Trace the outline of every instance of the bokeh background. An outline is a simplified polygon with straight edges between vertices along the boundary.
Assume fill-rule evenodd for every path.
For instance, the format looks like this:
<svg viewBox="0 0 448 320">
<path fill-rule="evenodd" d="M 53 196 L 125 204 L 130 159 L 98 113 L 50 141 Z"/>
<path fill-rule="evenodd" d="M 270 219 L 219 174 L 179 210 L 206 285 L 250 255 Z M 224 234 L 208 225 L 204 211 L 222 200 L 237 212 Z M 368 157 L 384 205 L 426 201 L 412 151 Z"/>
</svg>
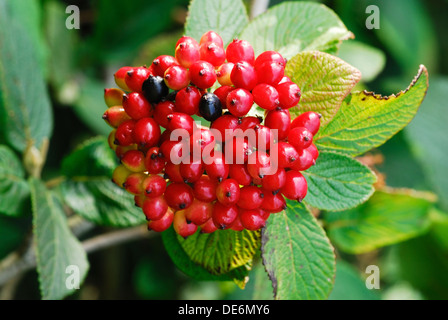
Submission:
<svg viewBox="0 0 448 320">
<path fill-rule="evenodd" d="M 103 99 L 103 88 L 114 87 L 113 74 L 120 66 L 149 64 L 160 54 L 174 54 L 174 45 L 182 33 L 188 7 L 188 0 L 139 0 L 121 1 L 99 0 L 39 0 L 29 2 L 30 8 L 21 12 L 29 23 L 29 32 L 36 36 L 40 62 L 47 80 L 55 118 L 53 133 L 43 179 L 50 179 L 57 175 L 62 159 L 84 140 L 99 135 L 108 135 L 110 129 L 100 117 L 106 108 Z M 372 163 L 389 186 L 400 188 L 410 188 L 435 192 L 439 197 L 438 209 L 447 212 L 448 180 L 448 128 L 439 124 L 448 122 L 448 0 L 395 0 L 391 1 L 343 0 L 320 1 L 334 10 L 357 38 L 342 44 L 339 56 L 362 71 L 364 80 L 356 89 L 366 89 L 387 95 L 398 92 L 408 86 L 422 63 L 427 67 L 430 75 L 430 84 L 428 94 L 416 118 L 409 127 L 369 155 Z M 448 299 L 448 225 L 442 223 L 425 235 L 363 255 L 350 255 L 337 251 L 340 258 L 335 287 L 330 299 Z M 254 291 L 254 282 L 250 281 L 243 292 L 232 283 L 198 282 L 189 278 L 176 269 L 165 251 L 160 237 L 156 235 L 151 238 L 111 247 L 88 255 L 91 267 L 83 287 L 69 299 L 252 299 Z M 27 217 L 19 219 L 0 216 L 0 259 L 21 246 L 31 227 L 31 219 Z M 40 299 L 36 271 L 29 271 L 16 284 L 13 299 Z M 365 267 L 371 263 L 381 267 L 381 290 L 369 290 L 364 287 Z M 81 11 L 81 30 L 69 30 L 65 28 L 66 15 L 65 10 L 68 5 L 77 5 Z M 366 8 L 369 4 L 376 4 L 380 10 L 380 29 L 368 30 L 365 25 L 367 17 Z M 98 227 L 83 236 L 87 238 L 108 230 Z M 255 1 L 245 0 L 249 13 Z M 267 1 L 271 7 L 283 1 Z"/>
</svg>

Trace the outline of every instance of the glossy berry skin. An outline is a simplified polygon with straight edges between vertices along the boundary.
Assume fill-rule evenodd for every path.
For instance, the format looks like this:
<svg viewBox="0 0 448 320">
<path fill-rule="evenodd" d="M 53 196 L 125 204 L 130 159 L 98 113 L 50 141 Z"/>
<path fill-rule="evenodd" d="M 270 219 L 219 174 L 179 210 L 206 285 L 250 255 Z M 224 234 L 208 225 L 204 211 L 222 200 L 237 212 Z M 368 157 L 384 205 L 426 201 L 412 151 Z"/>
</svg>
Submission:
<svg viewBox="0 0 448 320">
<path fill-rule="evenodd" d="M 230 92 L 234 90 L 234 88 L 230 86 L 226 85 L 223 85 L 218 88 L 213 92 L 219 99 L 221 103 L 222 108 L 225 109 L 227 108 L 226 104 L 226 100 L 227 96 Z"/>
<path fill-rule="evenodd" d="M 200 91 L 196 88 L 192 86 L 187 87 L 182 89 L 177 93 L 175 106 L 177 112 L 183 113 L 191 115 L 197 114 L 199 110 L 199 104 L 201 99 L 201 95 Z"/>
<path fill-rule="evenodd" d="M 254 100 L 254 102 L 262 108 L 266 110 L 272 110 L 279 106 L 280 102 L 279 101 L 279 95 L 277 91 L 273 86 L 264 83 L 260 83 L 253 89 L 252 93 Z"/>
<path fill-rule="evenodd" d="M 173 225 L 175 232 L 181 236 L 181 237 L 186 238 L 192 235 L 197 232 L 198 226 L 195 224 L 189 223 L 187 222 L 185 210 L 180 210 L 182 211 L 177 211 L 174 215 Z"/>
<path fill-rule="evenodd" d="M 143 83 L 142 90 L 145 97 L 150 103 L 159 103 L 163 98 L 167 96 L 169 92 L 169 88 L 166 85 L 163 78 L 159 76 L 154 76 L 150 75 L 147 80 Z"/>
<path fill-rule="evenodd" d="M 225 62 L 226 58 L 226 53 L 223 47 L 218 45 L 215 43 L 205 43 L 201 45 L 200 46 L 200 60 L 206 61 L 210 63 L 214 66 L 216 67 L 220 66 Z"/>
<path fill-rule="evenodd" d="M 152 106 L 145 98 L 141 93 L 133 92 L 128 95 L 123 96 L 123 105 L 124 109 L 129 116 L 135 120 L 138 120 L 146 117 L 150 117 L 152 114 Z"/>
<path fill-rule="evenodd" d="M 155 75 L 160 77 L 164 77 L 165 73 L 165 72 L 168 68 L 172 66 L 179 65 L 178 61 L 173 56 L 167 55 L 162 55 L 153 60 L 152 67 L 153 70 Z"/>
<path fill-rule="evenodd" d="M 121 106 L 123 101 L 123 95 L 126 94 L 122 90 L 115 88 L 111 88 L 109 89 L 105 89 L 104 92 L 104 99 L 108 107 Z"/>
<path fill-rule="evenodd" d="M 147 198 L 144 202 L 142 208 L 143 212 L 145 215 L 147 220 L 158 220 L 164 217 L 168 209 L 168 205 L 164 197 L 162 196 L 158 196 L 160 197 L 151 198 Z"/>
<path fill-rule="evenodd" d="M 226 57 L 229 62 L 237 63 L 241 61 L 247 62 L 254 65 L 255 57 L 254 50 L 250 43 L 246 40 L 242 40 L 234 39 L 228 46 L 226 50 Z"/>
<path fill-rule="evenodd" d="M 226 104 L 227 108 L 231 113 L 233 115 L 237 117 L 241 117 L 247 114 L 250 110 L 253 104 L 253 96 L 247 89 L 238 88 L 228 93 L 226 100 Z"/>
<path fill-rule="evenodd" d="M 245 186 L 249 186 L 252 182 L 252 178 L 249 173 L 246 167 L 246 165 L 242 164 L 232 164 L 230 167 L 229 172 L 230 178 L 231 178 L 235 180 L 241 185 Z"/>
<path fill-rule="evenodd" d="M 266 222 L 263 218 L 260 213 L 260 210 L 241 210 L 240 213 L 239 217 L 242 225 L 248 230 L 254 231 L 262 228 L 265 226 Z"/>
<path fill-rule="evenodd" d="M 220 182 L 227 178 L 229 174 L 229 165 L 225 161 L 224 155 L 220 152 L 215 152 L 210 158 L 204 159 L 204 167 L 209 177 L 213 180 Z"/>
<path fill-rule="evenodd" d="M 159 147 L 153 147 L 147 151 L 145 158 L 145 165 L 146 171 L 147 171 L 151 174 L 158 174 L 162 172 L 165 166 L 165 161 L 163 157 L 163 155 L 160 151 Z"/>
<path fill-rule="evenodd" d="M 267 190 L 263 192 L 265 195 L 263 203 L 261 206 L 262 209 L 270 213 L 278 213 L 286 209 L 287 205 L 286 201 L 282 195 L 282 194 L 278 192 L 274 193 Z"/>
<path fill-rule="evenodd" d="M 151 70 L 145 67 L 136 67 L 138 68 L 134 68 L 126 73 L 125 80 L 126 84 L 131 91 L 140 92 L 142 91 L 142 88 L 143 84 L 148 78 L 152 74 Z"/>
<path fill-rule="evenodd" d="M 167 116 L 168 122 L 168 128 L 171 132 L 178 129 L 182 129 L 189 133 L 187 134 L 190 136 L 192 135 L 194 130 L 196 130 L 197 127 L 195 122 L 193 118 L 190 116 L 186 114 L 178 112 L 175 112 Z"/>
<path fill-rule="evenodd" d="M 281 193 L 287 198 L 291 200 L 296 200 L 300 202 L 306 197 L 307 191 L 307 182 L 303 175 L 299 172 L 291 170 L 286 173 L 286 181 L 285 186 L 281 189 Z"/>
<path fill-rule="evenodd" d="M 301 95 L 301 91 L 297 84 L 293 83 L 283 83 L 277 86 L 276 87 L 276 88 L 279 94 L 280 99 L 280 106 L 283 108 L 288 109 L 293 107 L 297 105 L 300 101 Z"/>
<path fill-rule="evenodd" d="M 215 225 L 218 229 L 224 230 L 229 228 L 238 216 L 238 210 L 236 206 L 234 205 L 230 206 L 226 206 L 222 204 L 219 202 L 217 202 L 214 207 L 214 210 L 212 216 L 213 221 Z"/>
<path fill-rule="evenodd" d="M 190 72 L 190 76 L 191 82 L 201 89 L 207 89 L 213 86 L 217 79 L 214 67 L 210 62 L 204 61 L 199 60 L 192 64 L 189 70 Z"/>
<path fill-rule="evenodd" d="M 175 112 L 175 105 L 173 102 L 169 101 L 165 101 L 157 104 L 154 109 L 153 117 L 156 122 L 161 126 L 165 128 L 167 128 L 169 123 L 167 116 Z"/>
<path fill-rule="evenodd" d="M 270 162 L 270 158 L 268 154 L 262 151 L 257 151 L 250 156 L 248 160 L 247 169 L 251 177 L 255 179 L 260 178 L 262 179 L 267 173 L 268 169 L 269 168 L 271 164 Z"/>
<path fill-rule="evenodd" d="M 273 174 L 264 176 L 262 180 L 262 185 L 265 190 L 273 191 L 280 190 L 284 185 L 286 181 L 286 173 L 284 169 L 278 168 L 276 172 Z"/>
<path fill-rule="evenodd" d="M 193 38 L 188 36 L 186 36 L 185 35 L 178 39 L 178 41 L 176 43 L 175 47 L 177 48 L 178 45 L 182 43 L 189 43 L 187 42 L 196 43 L 197 45 L 197 41 Z"/>
<path fill-rule="evenodd" d="M 113 172 L 112 177 L 112 182 L 114 182 L 117 186 L 122 187 L 128 177 L 128 176 L 132 174 L 132 171 L 131 171 L 124 166 L 122 165 L 118 165 Z"/>
<path fill-rule="evenodd" d="M 223 47 L 223 41 L 220 35 L 217 33 L 213 31 L 209 31 L 205 33 L 201 37 L 199 45 L 202 45 L 208 43 L 213 43 L 221 47 Z"/>
<path fill-rule="evenodd" d="M 291 129 L 288 135 L 288 140 L 290 144 L 294 146 L 297 150 L 302 150 L 307 148 L 312 144 L 313 140 L 313 136 L 311 132 L 307 129 L 304 127 L 296 127 Z"/>
<path fill-rule="evenodd" d="M 249 140 L 249 142 L 253 145 L 259 150 L 263 151 L 270 150 L 272 144 L 274 143 L 275 137 L 271 131 L 271 129 L 265 126 L 261 125 L 256 125 L 253 129 L 255 132 L 256 141 L 254 145 L 253 141 Z"/>
<path fill-rule="evenodd" d="M 184 183 L 173 183 L 168 185 L 165 192 L 165 198 L 167 202 L 170 207 L 176 210 L 182 210 L 188 208 L 192 203 L 194 199 L 193 191 L 191 187 Z"/>
<path fill-rule="evenodd" d="M 261 124 L 263 120 L 261 117 L 255 117 L 251 116 L 249 117 L 245 117 L 241 119 L 240 129 L 243 131 L 245 131 L 249 129 L 253 129 L 257 126 L 261 125 Z"/>
<path fill-rule="evenodd" d="M 240 197 L 240 190 L 239 185 L 237 181 L 233 179 L 226 179 L 218 185 L 216 192 L 218 201 L 222 204 L 226 206 L 230 206 L 236 204 Z"/>
<path fill-rule="evenodd" d="M 285 67 L 283 64 L 275 62 L 263 62 L 259 67 L 255 69 L 258 78 L 258 82 L 268 84 L 274 86 L 278 85 L 279 81 L 280 82 L 284 75 Z"/>
<path fill-rule="evenodd" d="M 210 202 L 205 202 L 195 199 L 192 204 L 189 208 L 185 210 L 185 213 L 187 221 L 199 226 L 200 225 L 202 225 L 211 219 L 214 208 L 214 205 Z"/>
<path fill-rule="evenodd" d="M 131 91 L 129 87 L 127 85 L 125 81 L 125 78 L 128 72 L 134 69 L 133 68 L 133 67 L 126 66 L 119 69 L 114 75 L 115 81 L 118 86 L 122 89 L 129 92 L 130 91 Z"/>
<path fill-rule="evenodd" d="M 180 164 L 167 163 L 165 166 L 165 173 L 164 178 L 168 178 L 170 182 L 180 183 L 184 183 L 184 179 L 180 173 Z"/>
<path fill-rule="evenodd" d="M 166 181 L 161 176 L 157 175 L 151 175 L 147 177 L 146 177 L 144 181 L 142 183 L 142 188 L 144 189 L 144 193 L 147 197 L 152 198 L 162 196 L 166 189 Z"/>
<path fill-rule="evenodd" d="M 200 98 L 199 107 L 199 112 L 202 117 L 208 121 L 212 122 L 219 118 L 222 114 L 222 107 L 221 102 L 218 96 L 213 93 L 206 93 Z"/>
<path fill-rule="evenodd" d="M 143 206 L 144 201 L 147 199 L 144 195 L 140 194 L 134 196 L 134 203 L 136 207 L 142 208 Z"/>
<path fill-rule="evenodd" d="M 279 141 L 285 140 L 288 136 L 290 130 L 291 122 L 290 110 L 286 109 L 277 108 L 268 112 L 265 119 L 265 126 L 269 127 L 272 130 L 277 130 L 278 138 Z"/>
<path fill-rule="evenodd" d="M 245 230 L 245 228 L 242 224 L 240 218 L 240 214 L 238 214 L 238 215 L 235 220 L 230 227 L 230 229 L 236 231 L 240 231 L 238 232 Z M 238 208 L 238 212 L 240 213 L 243 210 L 240 208 Z"/>
<path fill-rule="evenodd" d="M 281 168 L 289 168 L 294 165 L 295 161 L 299 158 L 299 154 L 297 150 L 290 144 L 285 142 L 280 142 L 277 144 L 278 150 L 278 167 Z"/>
<path fill-rule="evenodd" d="M 235 116 L 230 114 L 226 114 L 220 117 L 212 123 L 211 128 L 212 129 L 216 130 L 215 139 L 219 142 L 224 142 L 229 140 L 233 138 L 233 134 L 235 130 L 239 127 L 240 123 L 240 120 Z M 229 133 L 226 133 L 226 129 L 227 131 Z"/>
<path fill-rule="evenodd" d="M 234 67 L 234 63 L 229 62 L 223 64 L 219 67 L 218 68 L 216 72 L 218 82 L 223 86 L 232 86 L 233 84 L 231 80 L 231 73 Z"/>
<path fill-rule="evenodd" d="M 132 172 L 144 172 L 146 168 L 145 167 L 145 157 L 144 153 L 138 150 L 131 150 L 127 152 L 126 152 L 121 159 L 121 163 Z"/>
<path fill-rule="evenodd" d="M 141 173 L 137 173 L 133 172 L 127 177 L 125 182 L 123 184 L 123 188 L 129 193 L 135 195 L 144 193 L 144 188 L 143 190 L 142 184 L 144 180 L 147 176 L 145 174 Z"/>
<path fill-rule="evenodd" d="M 181 42 L 176 46 L 175 55 L 176 60 L 180 63 L 180 65 L 186 68 L 190 68 L 192 64 L 200 59 L 199 45 L 195 40 L 190 38 L 188 41 L 183 41 Z"/>
<path fill-rule="evenodd" d="M 215 138 L 211 130 L 201 128 L 201 129 L 194 131 L 190 139 L 190 152 L 194 160 L 195 159 L 202 159 L 203 155 L 208 156 L 213 151 L 215 144 Z"/>
<path fill-rule="evenodd" d="M 297 160 L 291 167 L 292 170 L 300 171 L 304 171 L 308 169 L 315 164 L 316 160 L 314 159 L 313 154 L 309 151 L 309 148 L 302 150 L 299 152 L 299 156 Z"/>
<path fill-rule="evenodd" d="M 185 141 L 174 141 L 168 140 L 164 142 L 163 142 L 161 146 L 160 147 L 160 152 L 162 153 L 164 160 L 168 162 L 169 163 L 179 163 L 183 161 L 189 154 L 188 145 Z"/>
<path fill-rule="evenodd" d="M 185 67 L 181 66 L 174 65 L 174 66 L 169 67 L 166 71 L 164 75 L 164 80 L 167 87 L 173 90 L 180 90 L 188 86 L 190 82 L 190 78 L 189 71 Z"/>
<path fill-rule="evenodd" d="M 268 62 L 272 63 L 272 62 L 281 64 L 286 67 L 286 61 L 281 54 L 275 51 L 266 51 L 258 55 L 258 56 L 255 61 L 254 66 L 258 70 L 262 64 L 266 62 Z"/>
<path fill-rule="evenodd" d="M 174 218 L 174 214 L 172 210 L 168 209 L 165 214 L 161 219 L 155 220 L 148 222 L 148 229 L 149 231 L 162 232 L 166 230 L 172 225 Z"/>
<path fill-rule="evenodd" d="M 159 126 L 156 121 L 152 118 L 144 118 L 140 120 L 135 124 L 133 135 L 134 133 L 134 140 L 140 147 L 150 148 L 157 145 L 161 135 L 161 131 Z"/>
<path fill-rule="evenodd" d="M 311 153 L 311 154 L 313 157 L 316 162 L 319 156 L 319 152 L 317 148 L 314 143 L 310 145 L 306 150 Z"/>
<path fill-rule="evenodd" d="M 193 183 L 200 179 L 204 171 L 202 163 L 200 159 L 195 159 L 197 160 L 190 160 L 189 163 L 181 163 L 180 166 L 180 173 L 185 183 Z"/>
<path fill-rule="evenodd" d="M 259 208 L 262 204 L 264 199 L 264 195 L 263 191 L 259 188 L 255 186 L 246 186 L 240 189 L 240 197 L 237 203 L 238 207 L 248 210 L 253 210 Z"/>
<path fill-rule="evenodd" d="M 133 145 L 125 146 L 115 146 L 115 153 L 118 158 L 119 159 L 121 160 L 126 152 L 127 152 L 131 150 L 138 150 L 138 146 L 135 144 L 131 144 Z"/>
<path fill-rule="evenodd" d="M 133 131 L 136 123 L 134 120 L 128 120 L 119 125 L 119 126 L 116 131 L 115 135 L 115 139 L 114 143 L 119 146 L 129 146 L 135 143 L 133 135 Z"/>
<path fill-rule="evenodd" d="M 300 127 L 304 127 L 308 129 L 311 133 L 313 136 L 317 134 L 319 130 L 321 122 L 320 119 L 321 119 L 321 115 L 317 113 L 313 112 L 306 112 L 296 117 L 298 118 L 295 118 L 291 125 L 291 128 Z"/>
<path fill-rule="evenodd" d="M 242 88 L 250 91 L 257 85 L 258 81 L 257 75 L 253 66 L 247 62 L 243 61 L 239 61 L 241 62 L 236 63 L 233 68 L 230 76 L 231 81 L 236 88 Z"/>
<path fill-rule="evenodd" d="M 254 148 L 252 146 L 249 142 L 248 139 L 241 136 L 239 136 L 225 144 L 224 149 L 225 156 L 226 158 L 226 162 L 230 164 L 243 164 L 247 162 L 249 156 L 254 152 Z"/>
<path fill-rule="evenodd" d="M 203 175 L 199 180 L 195 182 L 193 187 L 194 197 L 199 200 L 205 202 L 211 202 L 217 199 L 216 194 L 217 182 L 213 180 L 210 179 L 207 175 Z"/>
<path fill-rule="evenodd" d="M 105 120 L 108 125 L 114 128 L 116 128 L 123 122 L 131 119 L 122 106 L 114 106 L 107 109 L 102 118 Z"/>
<path fill-rule="evenodd" d="M 212 218 L 209 219 L 209 220 L 200 226 L 200 233 L 203 234 L 210 234 L 218 230 L 214 223 Z"/>
</svg>

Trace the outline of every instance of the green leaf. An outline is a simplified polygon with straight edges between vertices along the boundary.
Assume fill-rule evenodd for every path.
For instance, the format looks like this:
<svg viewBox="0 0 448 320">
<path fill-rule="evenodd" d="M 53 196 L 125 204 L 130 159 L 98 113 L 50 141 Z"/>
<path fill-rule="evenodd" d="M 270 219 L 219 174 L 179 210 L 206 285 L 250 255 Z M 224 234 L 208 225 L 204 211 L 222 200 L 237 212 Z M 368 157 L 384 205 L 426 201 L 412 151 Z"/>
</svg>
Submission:
<svg viewBox="0 0 448 320">
<path fill-rule="evenodd" d="M 11 216 L 19 216 L 22 212 L 20 210 L 24 202 L 29 196 L 29 187 L 27 181 L 24 179 L 25 173 L 20 161 L 14 153 L 8 147 L 0 145 L 0 213 L 2 213 Z"/>
<path fill-rule="evenodd" d="M 360 70 L 363 82 L 368 82 L 374 80 L 381 72 L 384 69 L 386 61 L 386 57 L 384 53 L 380 50 L 376 48 L 361 42 L 352 40 L 343 42 L 340 48 L 338 56 L 343 60 Z"/>
<path fill-rule="evenodd" d="M 351 94 L 344 101 L 340 110 L 329 124 L 321 129 L 315 138 L 316 144 L 320 150 L 336 151 L 353 156 L 359 155 L 373 148 L 381 145 L 406 126 L 415 116 L 426 94 L 428 87 L 428 74 L 425 67 L 421 66 L 417 75 L 408 88 L 396 95 L 385 97 L 366 91 Z"/>
<path fill-rule="evenodd" d="M 334 287 L 329 297 L 329 300 L 378 300 L 381 298 L 374 292 L 376 291 L 367 289 L 365 282 L 360 276 L 359 272 L 355 269 L 348 263 L 342 260 L 337 260 L 336 267 L 336 277 Z"/>
<path fill-rule="evenodd" d="M 325 213 L 325 221 L 330 239 L 342 250 L 349 253 L 358 254 L 372 251 L 378 248 L 404 241 L 417 236 L 427 231 L 430 224 L 428 217 L 428 213 L 433 204 L 433 199 L 421 196 L 426 196 L 415 192 L 399 190 L 397 191 L 378 191 L 373 195 L 369 201 L 358 207 L 349 211 Z"/>
<path fill-rule="evenodd" d="M 242 284 L 243 289 L 247 279 L 250 269 L 245 265 L 230 271 L 229 273 L 219 274 L 221 275 L 212 274 L 206 269 L 200 265 L 192 261 L 180 244 L 177 234 L 172 227 L 166 231 L 162 233 L 162 238 L 166 251 L 176 266 L 185 274 L 194 279 L 201 281 L 234 281 L 238 284 Z"/>
<path fill-rule="evenodd" d="M 241 0 L 192 0 L 189 7 L 189 14 L 186 21 L 185 30 L 186 35 L 194 38 L 199 41 L 202 35 L 206 32 L 212 30 L 218 33 L 222 38 L 225 46 L 235 38 L 249 22 L 245 6 Z"/>
<path fill-rule="evenodd" d="M 39 66 L 38 50 L 32 40 L 28 30 L 17 20 L 12 15 L 8 1 L 0 0 L 0 130 L 7 142 L 18 151 L 24 151 L 28 144 L 40 147 L 42 141 L 51 135 L 53 124 L 53 117 L 49 98 L 46 88 L 41 68 Z"/>
<path fill-rule="evenodd" d="M 109 148 L 107 141 L 103 138 L 96 138 L 88 141 L 82 145 L 63 161 L 62 172 L 69 178 L 60 185 L 64 200 L 71 209 L 86 219 L 100 225 L 119 227 L 126 227 L 138 225 L 145 222 L 145 217 L 140 208 L 135 207 L 134 197 L 110 181 L 113 169 L 116 165 L 114 152 Z"/>
<path fill-rule="evenodd" d="M 332 290 L 335 273 L 335 257 L 333 249 L 324 231 L 310 212 L 301 204 L 289 202 L 288 210 L 271 216 L 263 230 L 262 239 L 262 252 L 263 262 L 273 284 L 275 299 L 304 300 L 326 299 Z"/>
<path fill-rule="evenodd" d="M 186 240 L 178 236 L 178 240 L 181 246 L 190 259 L 195 263 L 201 266 L 207 270 L 212 274 L 217 275 L 221 275 L 226 274 L 232 271 L 250 264 L 254 256 L 260 245 L 260 233 L 246 230 L 239 232 L 231 230 L 219 230 L 211 234 L 201 234 L 199 231 L 192 236 L 187 238 Z"/>
<path fill-rule="evenodd" d="M 275 50 L 280 52 L 284 57 L 288 59 L 303 51 L 317 50 L 335 54 L 339 45 L 342 41 L 353 37 L 352 33 L 348 31 L 345 26 L 335 13 L 324 5 L 308 2 L 300 2 L 286 2 L 273 7 L 263 14 L 255 18 L 244 30 L 241 34 L 240 38 L 248 41 L 253 45 L 256 55 L 268 50 Z"/>
<path fill-rule="evenodd" d="M 285 72 L 301 89 L 302 93 L 302 97 L 298 106 L 290 109 L 292 117 L 307 111 L 319 112 L 323 117 L 321 120 L 323 126 L 331 121 L 338 111 L 344 99 L 361 78 L 360 72 L 339 58 L 323 52 L 313 51 L 300 53 L 288 61 Z"/>
<path fill-rule="evenodd" d="M 76 291 L 67 286 L 72 271 L 67 267 L 72 266 L 77 267 L 79 272 L 79 280 L 83 281 L 89 269 L 89 264 L 87 260 L 86 253 L 81 244 L 71 232 L 68 226 L 61 203 L 54 195 L 47 191 L 44 184 L 37 179 L 31 178 L 29 182 L 31 190 L 33 213 L 33 221 L 34 241 L 36 246 L 37 268 L 39 279 L 42 298 L 48 300 L 62 299 Z"/>
<path fill-rule="evenodd" d="M 376 181 L 376 177 L 370 169 L 356 160 L 347 156 L 335 153 L 326 152 L 322 152 L 319 157 L 316 164 L 305 172 L 303 172 L 308 184 L 308 193 L 305 199 L 305 203 L 322 210 L 334 211 L 350 209 L 368 200 L 374 191 L 373 185 Z"/>
<path fill-rule="evenodd" d="M 447 101 L 446 94 L 448 91 L 448 77 L 437 78 L 432 79 L 427 98 L 423 103 L 421 108 L 414 120 L 405 130 L 405 136 L 411 148 L 411 150 L 421 165 L 434 191 L 439 195 L 440 203 L 445 210 L 448 210 L 448 163 L 446 159 L 448 147 L 448 136 L 447 131 L 448 113 L 445 106 Z"/>
</svg>

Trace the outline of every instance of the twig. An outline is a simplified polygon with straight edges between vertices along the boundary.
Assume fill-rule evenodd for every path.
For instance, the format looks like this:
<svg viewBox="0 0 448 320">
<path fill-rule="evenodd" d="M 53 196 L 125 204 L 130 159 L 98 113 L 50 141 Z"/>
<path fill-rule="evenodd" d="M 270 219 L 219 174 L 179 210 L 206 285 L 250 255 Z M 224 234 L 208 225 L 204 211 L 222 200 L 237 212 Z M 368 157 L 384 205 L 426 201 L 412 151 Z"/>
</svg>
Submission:
<svg viewBox="0 0 448 320">
<path fill-rule="evenodd" d="M 269 0 L 253 0 L 251 5 L 250 14 L 250 19 L 252 19 L 266 11 L 269 5 Z"/>
</svg>

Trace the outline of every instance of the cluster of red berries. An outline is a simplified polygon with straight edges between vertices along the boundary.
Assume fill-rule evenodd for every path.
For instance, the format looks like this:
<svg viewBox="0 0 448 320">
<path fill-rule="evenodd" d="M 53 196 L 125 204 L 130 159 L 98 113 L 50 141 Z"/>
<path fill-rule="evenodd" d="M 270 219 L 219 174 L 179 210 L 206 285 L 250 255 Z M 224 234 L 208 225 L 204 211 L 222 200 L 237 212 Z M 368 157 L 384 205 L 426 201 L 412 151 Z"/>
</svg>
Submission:
<svg viewBox="0 0 448 320">
<path fill-rule="evenodd" d="M 109 108 L 102 117 L 114 129 L 109 136 L 109 143 L 122 163 L 113 172 L 113 181 L 135 196 L 135 204 L 141 208 L 148 221 L 148 228 L 158 232 L 164 231 L 173 224 L 177 233 L 186 238 L 199 230 L 204 233 L 212 233 L 218 229 L 257 230 L 263 227 L 270 214 L 280 212 L 286 208 L 286 198 L 302 202 L 307 192 L 307 183 L 301 172 L 314 165 L 318 157 L 318 151 L 312 141 L 320 126 L 320 114 L 306 111 L 291 122 L 289 109 L 298 105 L 301 95 L 300 88 L 284 74 L 286 61 L 277 51 L 266 51 L 255 58 L 254 50 L 246 40 L 234 40 L 224 50 L 223 41 L 217 33 L 211 31 L 204 34 L 199 43 L 191 37 L 184 36 L 177 42 L 175 56 L 164 55 L 155 59 L 149 67 L 122 67 L 115 75 L 115 80 L 120 89 L 105 89 L 105 101 Z M 247 115 L 255 103 L 265 110 L 265 119 Z M 203 127 L 194 121 L 194 114 L 211 122 L 210 128 Z"/>
</svg>

